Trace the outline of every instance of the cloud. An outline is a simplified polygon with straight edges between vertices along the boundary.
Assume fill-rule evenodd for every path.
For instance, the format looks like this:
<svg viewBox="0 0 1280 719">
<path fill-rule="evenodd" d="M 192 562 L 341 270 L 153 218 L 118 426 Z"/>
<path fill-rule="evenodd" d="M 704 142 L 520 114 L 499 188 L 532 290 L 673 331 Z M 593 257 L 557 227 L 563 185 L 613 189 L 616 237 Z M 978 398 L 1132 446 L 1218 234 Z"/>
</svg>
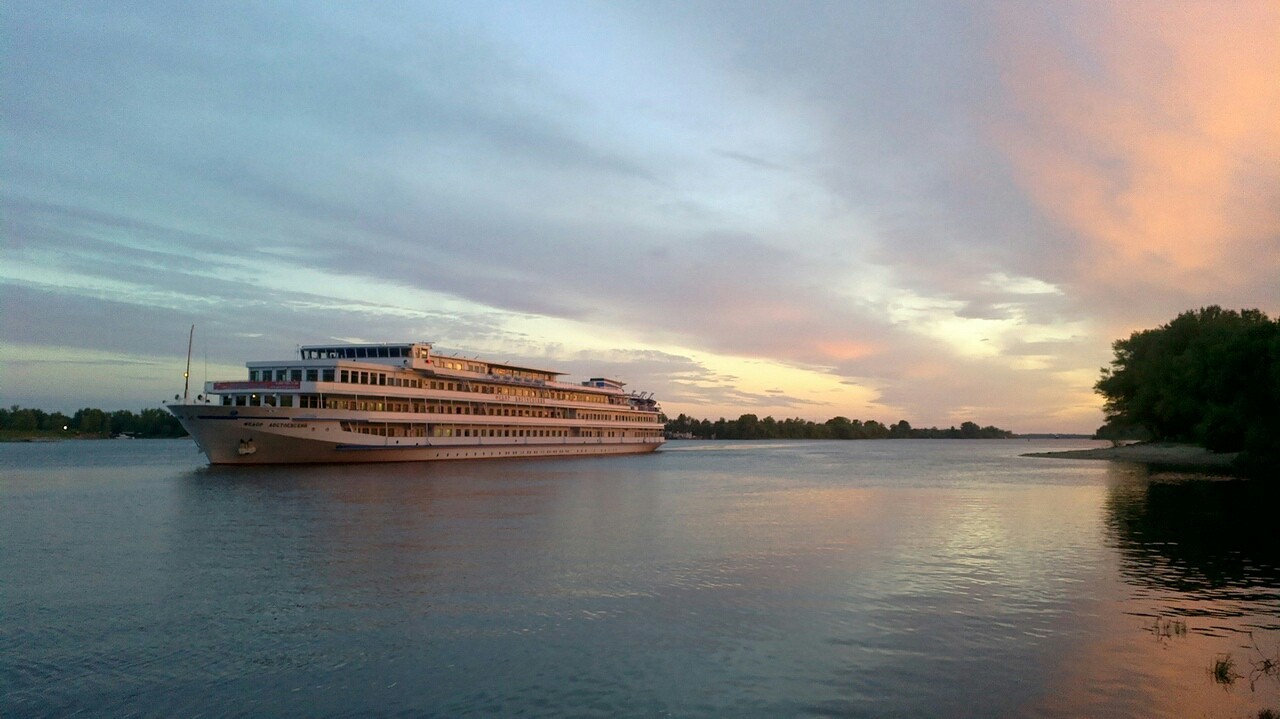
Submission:
<svg viewBox="0 0 1280 719">
<path fill-rule="evenodd" d="M 803 412 L 814 415 L 883 413 L 941 424 L 963 409 L 983 424 L 1027 422 L 1026 429 L 1090 428 L 1099 416 L 1088 389 L 1114 338 L 1205 303 L 1280 309 L 1280 87 L 1280 11 L 1264 3 L 1083 5 L 950 3 L 765 5 L 625 2 L 530 11 L 516 4 L 325 8 L 286 4 L 235 9 L 136 3 L 122 9 L 42 2 L 8 8 L 13 72 L 3 75 L 4 160 L 0 183 L 6 264 L 0 271 L 5 341 L 28 347 L 81 346 L 128 356 L 157 354 L 193 322 L 220 338 L 218 360 L 233 364 L 327 338 L 422 339 L 589 372 L 616 372 L 692 414 Z"/>
<path fill-rule="evenodd" d="M 784 171 L 788 169 L 785 166 L 765 159 L 740 152 L 724 150 L 714 150 L 715 154 L 744 164 L 759 170 L 772 171 Z"/>
<path fill-rule="evenodd" d="M 1130 293 L 1135 288 L 1151 296 L 1141 303 L 1151 321 L 1185 308 L 1188 295 L 1233 304 L 1275 303 L 1275 290 L 1260 292 L 1265 277 L 1275 278 L 1280 251 L 1280 131 L 1280 9 L 1269 3 L 1243 3 L 1221 6 L 1198 3 L 1132 3 L 1109 6 L 1064 6 L 1060 13 L 1031 12 L 1031 6 L 1000 5 L 1002 65 L 1014 112 L 992 120 L 994 135 L 1016 169 L 1019 184 L 1047 219 L 1074 239 L 1070 259 L 1074 289 L 1102 312 L 1116 311 L 1115 293 Z"/>
</svg>

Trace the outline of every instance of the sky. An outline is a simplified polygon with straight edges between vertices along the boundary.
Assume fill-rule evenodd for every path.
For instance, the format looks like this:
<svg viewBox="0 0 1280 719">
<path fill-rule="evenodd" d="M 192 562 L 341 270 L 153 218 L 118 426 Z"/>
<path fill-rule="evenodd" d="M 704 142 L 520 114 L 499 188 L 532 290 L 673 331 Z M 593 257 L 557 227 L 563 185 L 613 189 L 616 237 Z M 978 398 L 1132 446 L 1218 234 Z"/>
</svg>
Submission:
<svg viewBox="0 0 1280 719">
<path fill-rule="evenodd" d="M 1208 304 L 1280 313 L 1280 3 L 1269 0 L 1078 2 L 904 2 L 696 1 L 69 3 L 43 0 L 0 5 L 0 403 L 55 409 L 151 407 L 181 391 L 189 328 L 195 324 L 192 382 L 245 377 L 244 361 L 294 357 L 298 345 L 346 341 L 432 341 L 440 351 L 567 372 L 571 380 L 607 374 L 658 396 L 668 416 L 850 418 L 946 427 L 969 420 L 1022 432 L 1092 432 L 1103 420 L 1093 387 L 1115 340 Z"/>
</svg>

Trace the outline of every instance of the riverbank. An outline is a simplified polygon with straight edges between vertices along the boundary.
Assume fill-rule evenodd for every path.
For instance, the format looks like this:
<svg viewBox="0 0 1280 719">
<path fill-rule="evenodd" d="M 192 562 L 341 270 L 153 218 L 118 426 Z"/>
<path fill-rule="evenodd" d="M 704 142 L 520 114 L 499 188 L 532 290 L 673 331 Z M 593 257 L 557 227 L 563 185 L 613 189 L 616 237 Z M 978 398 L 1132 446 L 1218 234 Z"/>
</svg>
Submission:
<svg viewBox="0 0 1280 719">
<path fill-rule="evenodd" d="M 1231 468 L 1239 453 L 1214 453 L 1196 445 L 1176 443 L 1158 442 L 1062 451 L 1030 453 L 1022 455 L 1028 457 L 1124 461 L 1151 464 L 1224 469 Z"/>
<path fill-rule="evenodd" d="M 0 429 L 0 442 L 51 442 L 75 439 L 79 438 L 76 434 L 65 431 L 53 430 L 12 430 Z"/>
</svg>

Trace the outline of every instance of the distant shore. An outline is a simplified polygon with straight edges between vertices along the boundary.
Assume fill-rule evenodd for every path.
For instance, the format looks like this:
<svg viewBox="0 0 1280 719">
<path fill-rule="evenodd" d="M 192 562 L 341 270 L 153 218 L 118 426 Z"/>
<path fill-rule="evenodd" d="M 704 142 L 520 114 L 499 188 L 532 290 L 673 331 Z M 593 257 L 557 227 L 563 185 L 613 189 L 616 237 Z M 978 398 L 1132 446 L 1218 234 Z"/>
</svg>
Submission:
<svg viewBox="0 0 1280 719">
<path fill-rule="evenodd" d="M 1239 453 L 1214 453 L 1195 445 L 1175 443 L 1140 443 L 1113 447 L 1106 447 L 1048 452 L 1028 453 L 1021 456 L 1047 458 L 1108 460 L 1191 467 L 1218 468 L 1226 469 L 1231 467 Z"/>
<path fill-rule="evenodd" d="M 0 442 L 11 442 L 15 443 L 24 442 L 29 442 L 41 443 L 84 440 L 98 440 L 113 439 L 113 437 L 90 434 L 90 435 L 51 431 L 33 431 L 29 432 L 0 430 Z"/>
</svg>

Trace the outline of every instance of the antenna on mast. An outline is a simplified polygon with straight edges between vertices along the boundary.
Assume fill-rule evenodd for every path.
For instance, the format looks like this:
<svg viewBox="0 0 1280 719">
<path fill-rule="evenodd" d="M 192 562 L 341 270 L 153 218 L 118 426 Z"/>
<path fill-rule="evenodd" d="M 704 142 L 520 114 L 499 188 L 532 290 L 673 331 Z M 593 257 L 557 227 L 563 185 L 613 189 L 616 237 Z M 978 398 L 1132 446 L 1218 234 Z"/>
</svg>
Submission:
<svg viewBox="0 0 1280 719">
<path fill-rule="evenodd" d="M 195 324 L 193 324 L 190 330 L 186 366 L 184 373 L 184 385 L 183 400 L 184 404 L 187 402 L 189 389 L 189 380 L 191 356 Z"/>
</svg>

